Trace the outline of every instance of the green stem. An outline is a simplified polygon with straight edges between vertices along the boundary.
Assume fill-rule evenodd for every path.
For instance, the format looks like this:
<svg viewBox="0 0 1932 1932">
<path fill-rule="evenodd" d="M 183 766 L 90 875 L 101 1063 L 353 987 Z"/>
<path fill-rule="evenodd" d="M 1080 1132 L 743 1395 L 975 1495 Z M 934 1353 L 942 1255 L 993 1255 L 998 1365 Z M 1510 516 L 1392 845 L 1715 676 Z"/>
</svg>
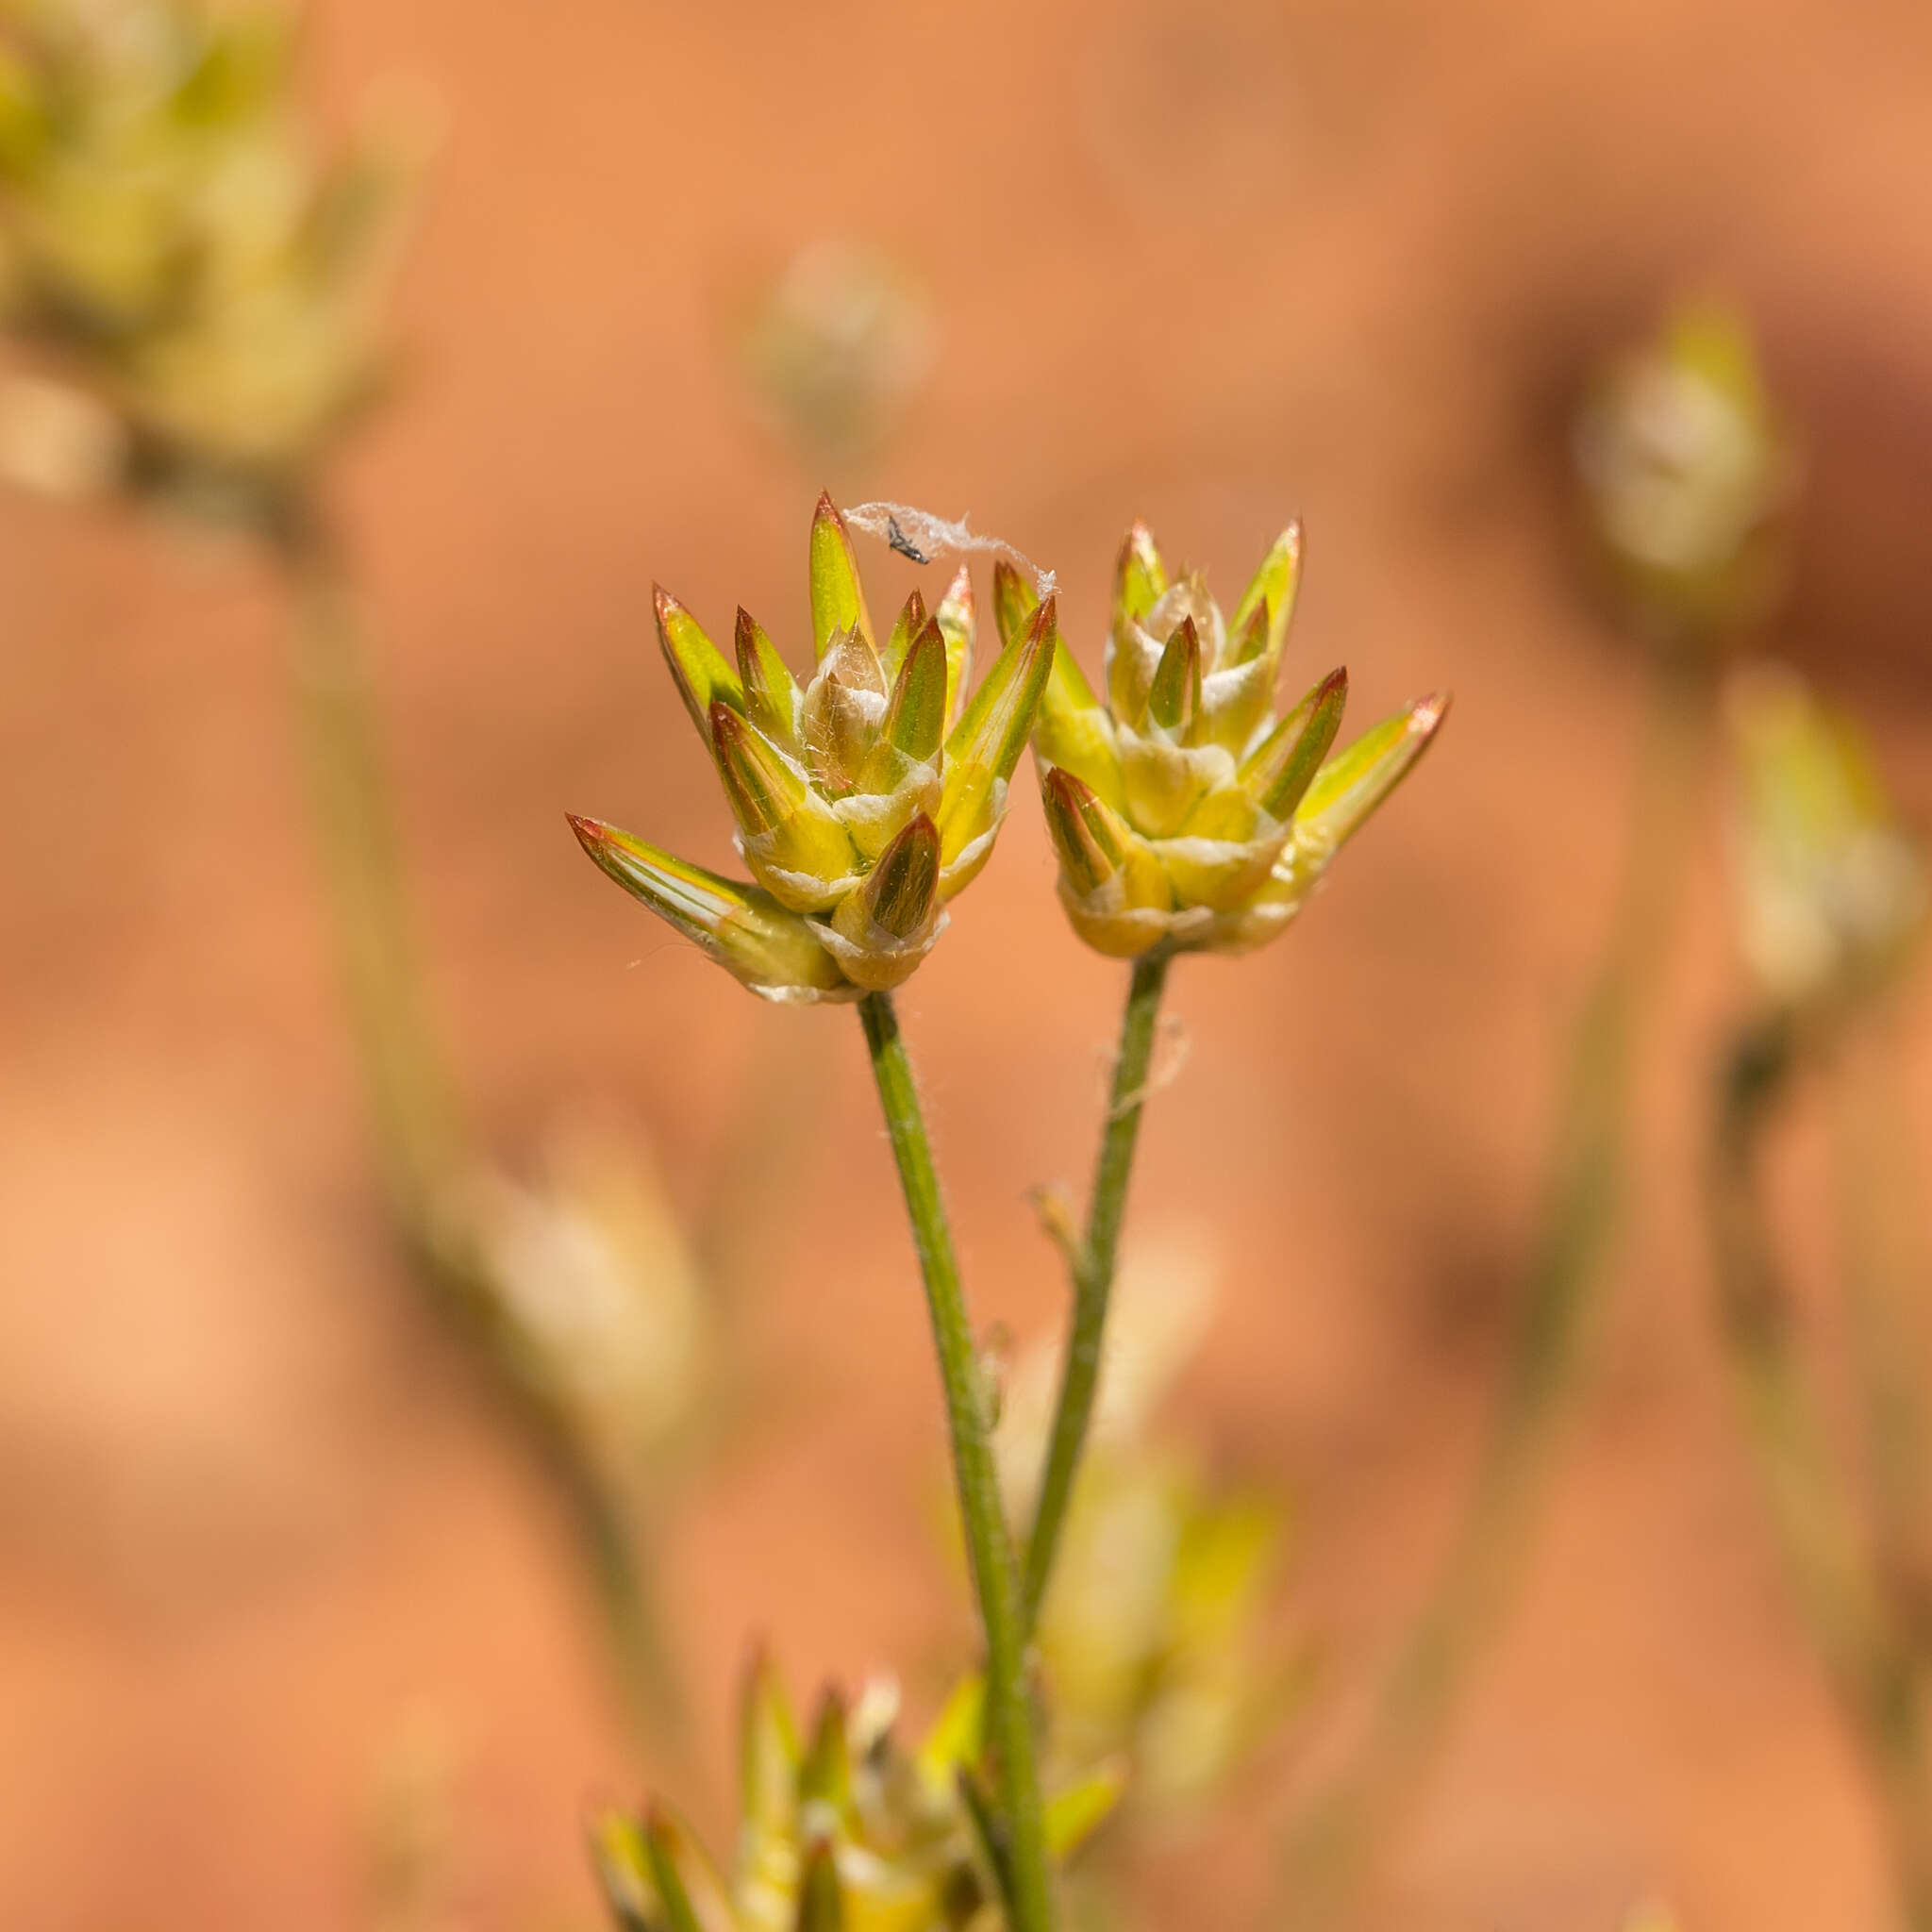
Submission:
<svg viewBox="0 0 1932 1932">
<path fill-rule="evenodd" d="M 1105 1327 L 1115 1273 L 1120 1235 L 1147 1087 L 1158 1017 L 1172 955 L 1159 949 L 1134 961 L 1122 1024 L 1108 1114 L 1103 1131 L 1085 1238 L 1072 1262 L 1074 1305 L 1051 1436 L 1024 1564 L 1023 1612 L 1028 1631 L 1038 1619 L 1074 1484 L 1097 1391 Z"/>
<path fill-rule="evenodd" d="M 312 812 L 348 1007 L 391 1209 L 435 1312 L 466 1341 L 565 1499 L 607 1621 L 629 1714 L 643 1736 L 679 1745 L 685 1714 L 646 1568 L 640 1560 L 635 1507 L 586 1449 L 566 1403 L 528 1359 L 498 1286 L 458 1204 L 475 1159 L 436 1039 L 409 929 L 408 896 L 378 732 L 365 641 L 342 554 L 313 504 L 289 498 L 271 507 L 263 531 L 294 601 L 290 666 Z"/>
<path fill-rule="evenodd" d="M 1605 955 L 1573 1034 L 1518 1337 L 1468 1504 L 1445 1564 L 1386 1675 L 1367 1740 L 1356 1761 L 1316 1803 L 1287 1846 L 1283 1890 L 1292 1925 L 1338 1923 L 1432 1760 L 1486 1633 L 1499 1618 L 1533 1525 L 1545 1473 L 1577 1384 L 1622 1211 L 1632 1056 L 1671 949 L 1707 760 L 1712 682 L 1704 664 L 1672 657 L 1657 661 L 1616 909 Z"/>
<path fill-rule="evenodd" d="M 998 1764 L 1002 1822 L 1008 1835 L 1012 1888 L 1008 1901 L 1015 1932 L 1049 1932 L 1053 1917 L 1031 1712 L 1025 1679 L 1025 1647 L 1013 1556 L 990 1441 L 986 1401 L 961 1284 L 911 1072 L 890 993 L 874 991 L 859 1001 L 859 1012 L 925 1287 L 947 1413 L 959 1507 L 985 1640 L 988 1722 Z"/>
<path fill-rule="evenodd" d="M 1932 1627 L 1932 1511 L 1927 1508 L 1932 1462 L 1925 1374 L 1926 1294 L 1932 1276 L 1918 1214 L 1917 1152 L 1901 1085 L 1905 1058 L 1891 1011 L 1881 1009 L 1840 1044 L 1833 1068 L 1835 1185 L 1875 1545 L 1881 1569 L 1908 1608 L 1910 1624 L 1922 1649 Z"/>
<path fill-rule="evenodd" d="M 1932 1779 L 1928 1779 L 1924 1713 L 1912 1652 L 1898 1629 L 1860 1537 L 1857 1516 L 1834 1470 L 1807 1394 L 1790 1334 L 1790 1305 L 1762 1202 L 1757 1165 L 1762 1133 L 1787 1094 L 1806 1044 L 1790 1017 L 1776 1014 L 1740 1031 L 1721 1071 L 1708 1160 L 1708 1213 L 1723 1331 L 1740 1392 L 1746 1440 L 1757 1460 L 1782 1553 L 1821 1657 L 1878 1787 L 1906 1923 L 1915 1932 L 1932 1929 Z"/>
</svg>

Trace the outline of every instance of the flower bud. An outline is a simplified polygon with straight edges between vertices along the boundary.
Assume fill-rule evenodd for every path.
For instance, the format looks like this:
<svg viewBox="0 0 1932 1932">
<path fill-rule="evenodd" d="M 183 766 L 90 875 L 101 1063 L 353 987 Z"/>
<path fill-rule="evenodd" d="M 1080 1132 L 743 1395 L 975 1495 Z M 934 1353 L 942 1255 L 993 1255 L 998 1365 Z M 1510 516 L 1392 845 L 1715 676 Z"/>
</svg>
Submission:
<svg viewBox="0 0 1932 1932">
<path fill-rule="evenodd" d="M 1064 647 L 1056 652 L 1034 736 L 1048 829 L 1060 863 L 1059 896 L 1077 933 L 1098 951 L 1125 958 L 1156 948 L 1240 952 L 1271 939 L 1300 908 L 1345 839 L 1365 820 L 1427 747 L 1449 704 L 1443 693 L 1405 708 L 1335 758 L 1329 756 L 1346 699 L 1346 672 L 1329 673 L 1278 723 L 1272 704 L 1301 571 L 1301 533 L 1292 525 L 1274 544 L 1228 622 L 1197 575 L 1173 577 L 1144 525 L 1130 529 L 1118 563 L 1102 704 Z M 1032 594 L 1014 572 L 995 577 L 995 614 L 1007 637 L 1033 617 Z"/>
<path fill-rule="evenodd" d="M 741 609 L 729 661 L 683 606 L 661 590 L 655 595 L 658 634 L 673 679 L 716 765 L 737 824 L 737 845 L 756 883 L 727 880 L 587 819 L 571 821 L 596 863 L 764 997 L 792 1000 L 850 999 L 900 985 L 930 950 L 946 924 L 946 906 L 987 861 L 1006 810 L 1008 781 L 1030 732 L 1057 654 L 1054 605 L 1031 608 L 968 701 L 975 608 L 963 568 L 931 616 L 915 590 L 881 645 L 872 624 L 847 526 L 828 498 L 821 498 L 812 526 L 808 573 L 815 668 L 801 686 L 758 624 Z"/>
<path fill-rule="evenodd" d="M 1781 667 L 1758 664 L 1736 674 L 1725 696 L 1737 780 L 1734 870 L 1741 950 L 1768 997 L 1789 1007 L 1807 1007 L 1859 996 L 1889 981 L 1907 958 L 1926 918 L 1927 890 L 1924 854 L 1896 824 L 1868 744 L 1854 722 L 1819 703 L 1796 675 Z"/>
<path fill-rule="evenodd" d="M 121 480 L 229 514 L 247 510 L 319 452 L 376 391 L 385 376 L 379 316 L 425 140 L 421 114 L 369 116 L 340 156 L 325 163 L 313 153 L 296 104 L 294 24 L 278 6 L 238 10 L 183 0 L 120 0 L 107 7 L 33 1 L 10 8 L 0 64 L 0 241 L 7 325 L 58 358 L 58 373 L 111 411 L 132 455 Z"/>
<path fill-rule="evenodd" d="M 1793 493 L 1796 468 L 1789 438 L 1767 394 L 1749 331 L 1740 318 L 1718 308 L 1688 307 L 1670 319 L 1657 339 L 1609 364 L 1593 383 L 1575 427 L 1575 458 L 1595 541 L 1633 618 L 1663 644 L 1708 650 L 1760 617 L 1778 593 L 1784 571 L 1779 514 Z"/>
</svg>

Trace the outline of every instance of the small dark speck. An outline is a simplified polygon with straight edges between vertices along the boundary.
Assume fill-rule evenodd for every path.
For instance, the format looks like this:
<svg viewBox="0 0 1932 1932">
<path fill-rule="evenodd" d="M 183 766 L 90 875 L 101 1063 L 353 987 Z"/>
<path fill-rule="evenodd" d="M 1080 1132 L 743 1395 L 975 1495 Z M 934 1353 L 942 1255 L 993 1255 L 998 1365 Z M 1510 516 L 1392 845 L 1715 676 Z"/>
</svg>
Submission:
<svg viewBox="0 0 1932 1932">
<path fill-rule="evenodd" d="M 895 517 L 888 514 L 888 540 L 891 550 L 908 558 L 917 564 L 925 565 L 932 559 L 907 537 Z"/>
</svg>

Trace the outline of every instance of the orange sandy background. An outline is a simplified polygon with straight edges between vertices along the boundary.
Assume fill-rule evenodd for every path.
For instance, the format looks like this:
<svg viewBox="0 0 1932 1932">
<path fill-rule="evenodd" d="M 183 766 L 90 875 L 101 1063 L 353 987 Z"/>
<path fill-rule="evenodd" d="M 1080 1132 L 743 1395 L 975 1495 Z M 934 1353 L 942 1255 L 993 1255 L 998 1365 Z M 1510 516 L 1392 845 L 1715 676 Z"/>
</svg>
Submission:
<svg viewBox="0 0 1932 1932">
<path fill-rule="evenodd" d="M 425 953 L 479 1125 L 513 1159 L 566 1103 L 618 1103 L 655 1136 L 674 1194 L 692 1214 L 723 1184 L 743 1080 L 774 1055 L 821 1089 L 798 1134 L 796 1225 L 766 1242 L 744 1352 L 779 1407 L 678 1512 L 666 1588 L 717 1787 L 743 1646 L 768 1632 L 795 1681 L 922 1660 L 965 1633 L 930 1522 L 942 1449 L 921 1301 L 851 1015 L 763 1008 L 596 877 L 562 823 L 581 809 L 719 862 L 726 815 L 650 637 L 654 576 L 717 628 L 741 600 L 794 650 L 818 485 L 962 511 L 1058 570 L 1070 639 L 1096 658 L 1114 546 L 1136 513 L 1230 595 L 1290 512 L 1307 519 L 1310 566 L 1291 650 L 1308 675 L 1346 659 L 1363 721 L 1441 683 L 1458 693 L 1443 740 L 1286 941 L 1249 962 L 1187 961 L 1173 996 L 1188 1058 L 1149 1112 L 1130 1232 L 1212 1223 L 1223 1270 L 1222 1316 L 1178 1405 L 1222 1463 L 1291 1488 L 1301 1525 L 1282 1622 L 1324 1657 L 1323 1724 L 1288 1737 L 1223 1839 L 1149 1876 L 1159 1921 L 1239 1924 L 1266 1893 L 1268 1835 L 1418 1600 L 1453 1521 L 1508 1332 L 1560 1040 L 1606 923 L 1632 761 L 1641 667 L 1582 593 L 1564 495 L 1563 412 L 1586 366 L 1692 285 L 1743 303 L 1808 449 L 1808 507 L 1782 646 L 1870 717 L 1907 811 L 1932 813 L 1932 15 L 1905 0 L 1088 6 L 681 8 L 627 0 L 318 0 L 310 74 L 325 106 L 398 69 L 444 95 L 451 127 L 400 305 L 408 379 L 341 465 L 341 503 L 362 566 Z M 379 1216 L 292 762 L 276 591 L 246 558 L 135 523 L 0 502 L 0 1923 L 12 1929 L 362 1925 L 365 1814 L 384 1757 L 421 1711 L 450 1740 L 457 1924 L 494 1932 L 597 1924 L 579 1833 L 591 1799 L 641 1790 L 556 1506 L 408 1292 Z M 1714 810 L 1664 1019 L 1644 1060 L 1638 1193 L 1597 1364 L 1527 1575 L 1365 1923 L 1450 1932 L 1607 1929 L 1640 1894 L 1668 1893 L 1693 1932 L 1816 1932 L 1885 1924 L 1886 1883 L 1864 1783 L 1790 1607 L 1725 1407 L 1694 1208 L 1699 1082 L 1732 991 Z M 977 1314 L 1032 1334 L 1058 1319 L 1061 1289 L 1023 1197 L 1038 1180 L 1085 1181 L 1120 977 L 1067 933 L 1032 796 L 901 1005 L 934 1117 Z M 821 235 L 882 245 L 926 283 L 941 328 L 935 370 L 896 439 L 838 478 L 808 475 L 753 414 L 725 325 L 739 290 Z M 1811 1283 L 1829 1279 L 1815 1130 L 1780 1144 L 1779 1183 Z M 1906 1029 L 1922 1102 L 1932 1044 L 1921 1001 Z"/>
</svg>

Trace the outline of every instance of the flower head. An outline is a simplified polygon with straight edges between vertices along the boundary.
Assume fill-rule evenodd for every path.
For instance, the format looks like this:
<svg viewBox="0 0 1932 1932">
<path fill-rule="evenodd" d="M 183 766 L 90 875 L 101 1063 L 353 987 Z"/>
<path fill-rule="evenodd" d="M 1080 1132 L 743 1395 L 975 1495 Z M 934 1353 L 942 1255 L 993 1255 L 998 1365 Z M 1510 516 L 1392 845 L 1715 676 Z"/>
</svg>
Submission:
<svg viewBox="0 0 1932 1932">
<path fill-rule="evenodd" d="M 946 921 L 945 906 L 986 864 L 1006 810 L 1008 781 L 1031 729 L 1057 648 L 1055 608 L 1051 599 L 1012 630 L 977 691 L 966 696 L 975 628 L 971 579 L 963 567 L 932 614 L 915 590 L 883 640 L 874 630 L 844 521 L 826 496 L 820 499 L 810 536 L 810 599 L 816 664 L 801 685 L 759 625 L 741 608 L 728 660 L 682 605 L 661 590 L 656 595 L 658 634 L 675 681 L 717 768 L 737 822 L 737 846 L 757 883 L 725 879 L 591 820 L 571 821 L 588 853 L 608 874 L 701 946 L 756 993 L 778 1000 L 848 999 L 900 984 L 930 951 Z"/>
<path fill-rule="evenodd" d="M 1345 840 L 1368 818 L 1425 750 L 1449 706 L 1444 692 L 1406 708 L 1330 758 L 1346 698 L 1346 673 L 1339 669 L 1318 682 L 1284 718 L 1274 714 L 1274 691 L 1301 570 L 1301 532 L 1292 525 L 1274 544 L 1229 620 L 1194 573 L 1172 575 L 1145 525 L 1133 525 L 1118 562 L 1102 702 L 1064 647 L 1057 653 L 1035 737 L 1048 826 L 1060 862 L 1059 894 L 1077 933 L 1101 953 L 1132 958 L 1164 943 L 1177 950 L 1245 951 L 1275 936 L 1301 907 Z M 1018 575 L 1003 571 L 994 594 L 1003 635 L 1026 620 L 1033 599 Z"/>
<path fill-rule="evenodd" d="M 1853 721 L 1820 705 L 1794 673 L 1774 665 L 1754 665 L 1733 676 L 1726 706 L 1737 774 L 1735 869 L 1741 949 L 1766 993 L 1787 1006 L 1799 1007 L 1857 995 L 1888 981 L 1908 955 L 1926 920 L 1927 882 L 1923 853 L 1896 822 L 1867 743 Z"/>
<path fill-rule="evenodd" d="M 1596 541 L 1636 619 L 1669 643 L 1709 643 L 1758 617 L 1776 592 L 1781 574 L 1778 514 L 1792 494 L 1795 467 L 1789 437 L 1768 396 L 1750 332 L 1740 318 L 1719 308 L 1690 305 L 1671 317 L 1657 337 L 1607 365 L 1593 384 L 1576 425 L 1575 455 Z"/>
<path fill-rule="evenodd" d="M 729 1873 L 721 1872 L 669 1809 L 654 1805 L 641 1820 L 615 1812 L 597 1822 L 592 1845 L 606 1896 L 624 1932 L 949 1932 L 997 1924 L 997 1890 L 987 1843 L 976 1823 L 982 1699 L 976 1680 L 960 1687 L 917 1748 L 907 1753 L 892 1736 L 898 1698 L 890 1683 L 874 1684 L 851 1709 L 835 1690 L 824 1693 L 809 1738 L 802 1740 L 781 1681 L 767 1658 L 758 1658 L 747 1675 L 742 1702 L 740 1827 Z M 1120 1791 L 1120 1769 L 1115 1765 L 1060 1790 L 1045 1807 L 1048 1845 L 1057 1859 L 1069 1857 L 1109 1811 Z"/>
<path fill-rule="evenodd" d="M 295 111 L 292 84 L 293 25 L 282 8 L 234 10 L 181 0 L 8 0 L 0 30 L 0 306 L 8 325 L 48 354 L 54 370 L 116 425 L 125 446 L 124 482 L 229 494 L 280 478 L 317 451 L 379 385 L 384 364 L 376 329 L 410 164 L 397 128 L 368 125 L 338 160 L 323 165 L 310 151 Z M 26 435 L 44 427 L 48 412 L 36 391 Z"/>
</svg>

